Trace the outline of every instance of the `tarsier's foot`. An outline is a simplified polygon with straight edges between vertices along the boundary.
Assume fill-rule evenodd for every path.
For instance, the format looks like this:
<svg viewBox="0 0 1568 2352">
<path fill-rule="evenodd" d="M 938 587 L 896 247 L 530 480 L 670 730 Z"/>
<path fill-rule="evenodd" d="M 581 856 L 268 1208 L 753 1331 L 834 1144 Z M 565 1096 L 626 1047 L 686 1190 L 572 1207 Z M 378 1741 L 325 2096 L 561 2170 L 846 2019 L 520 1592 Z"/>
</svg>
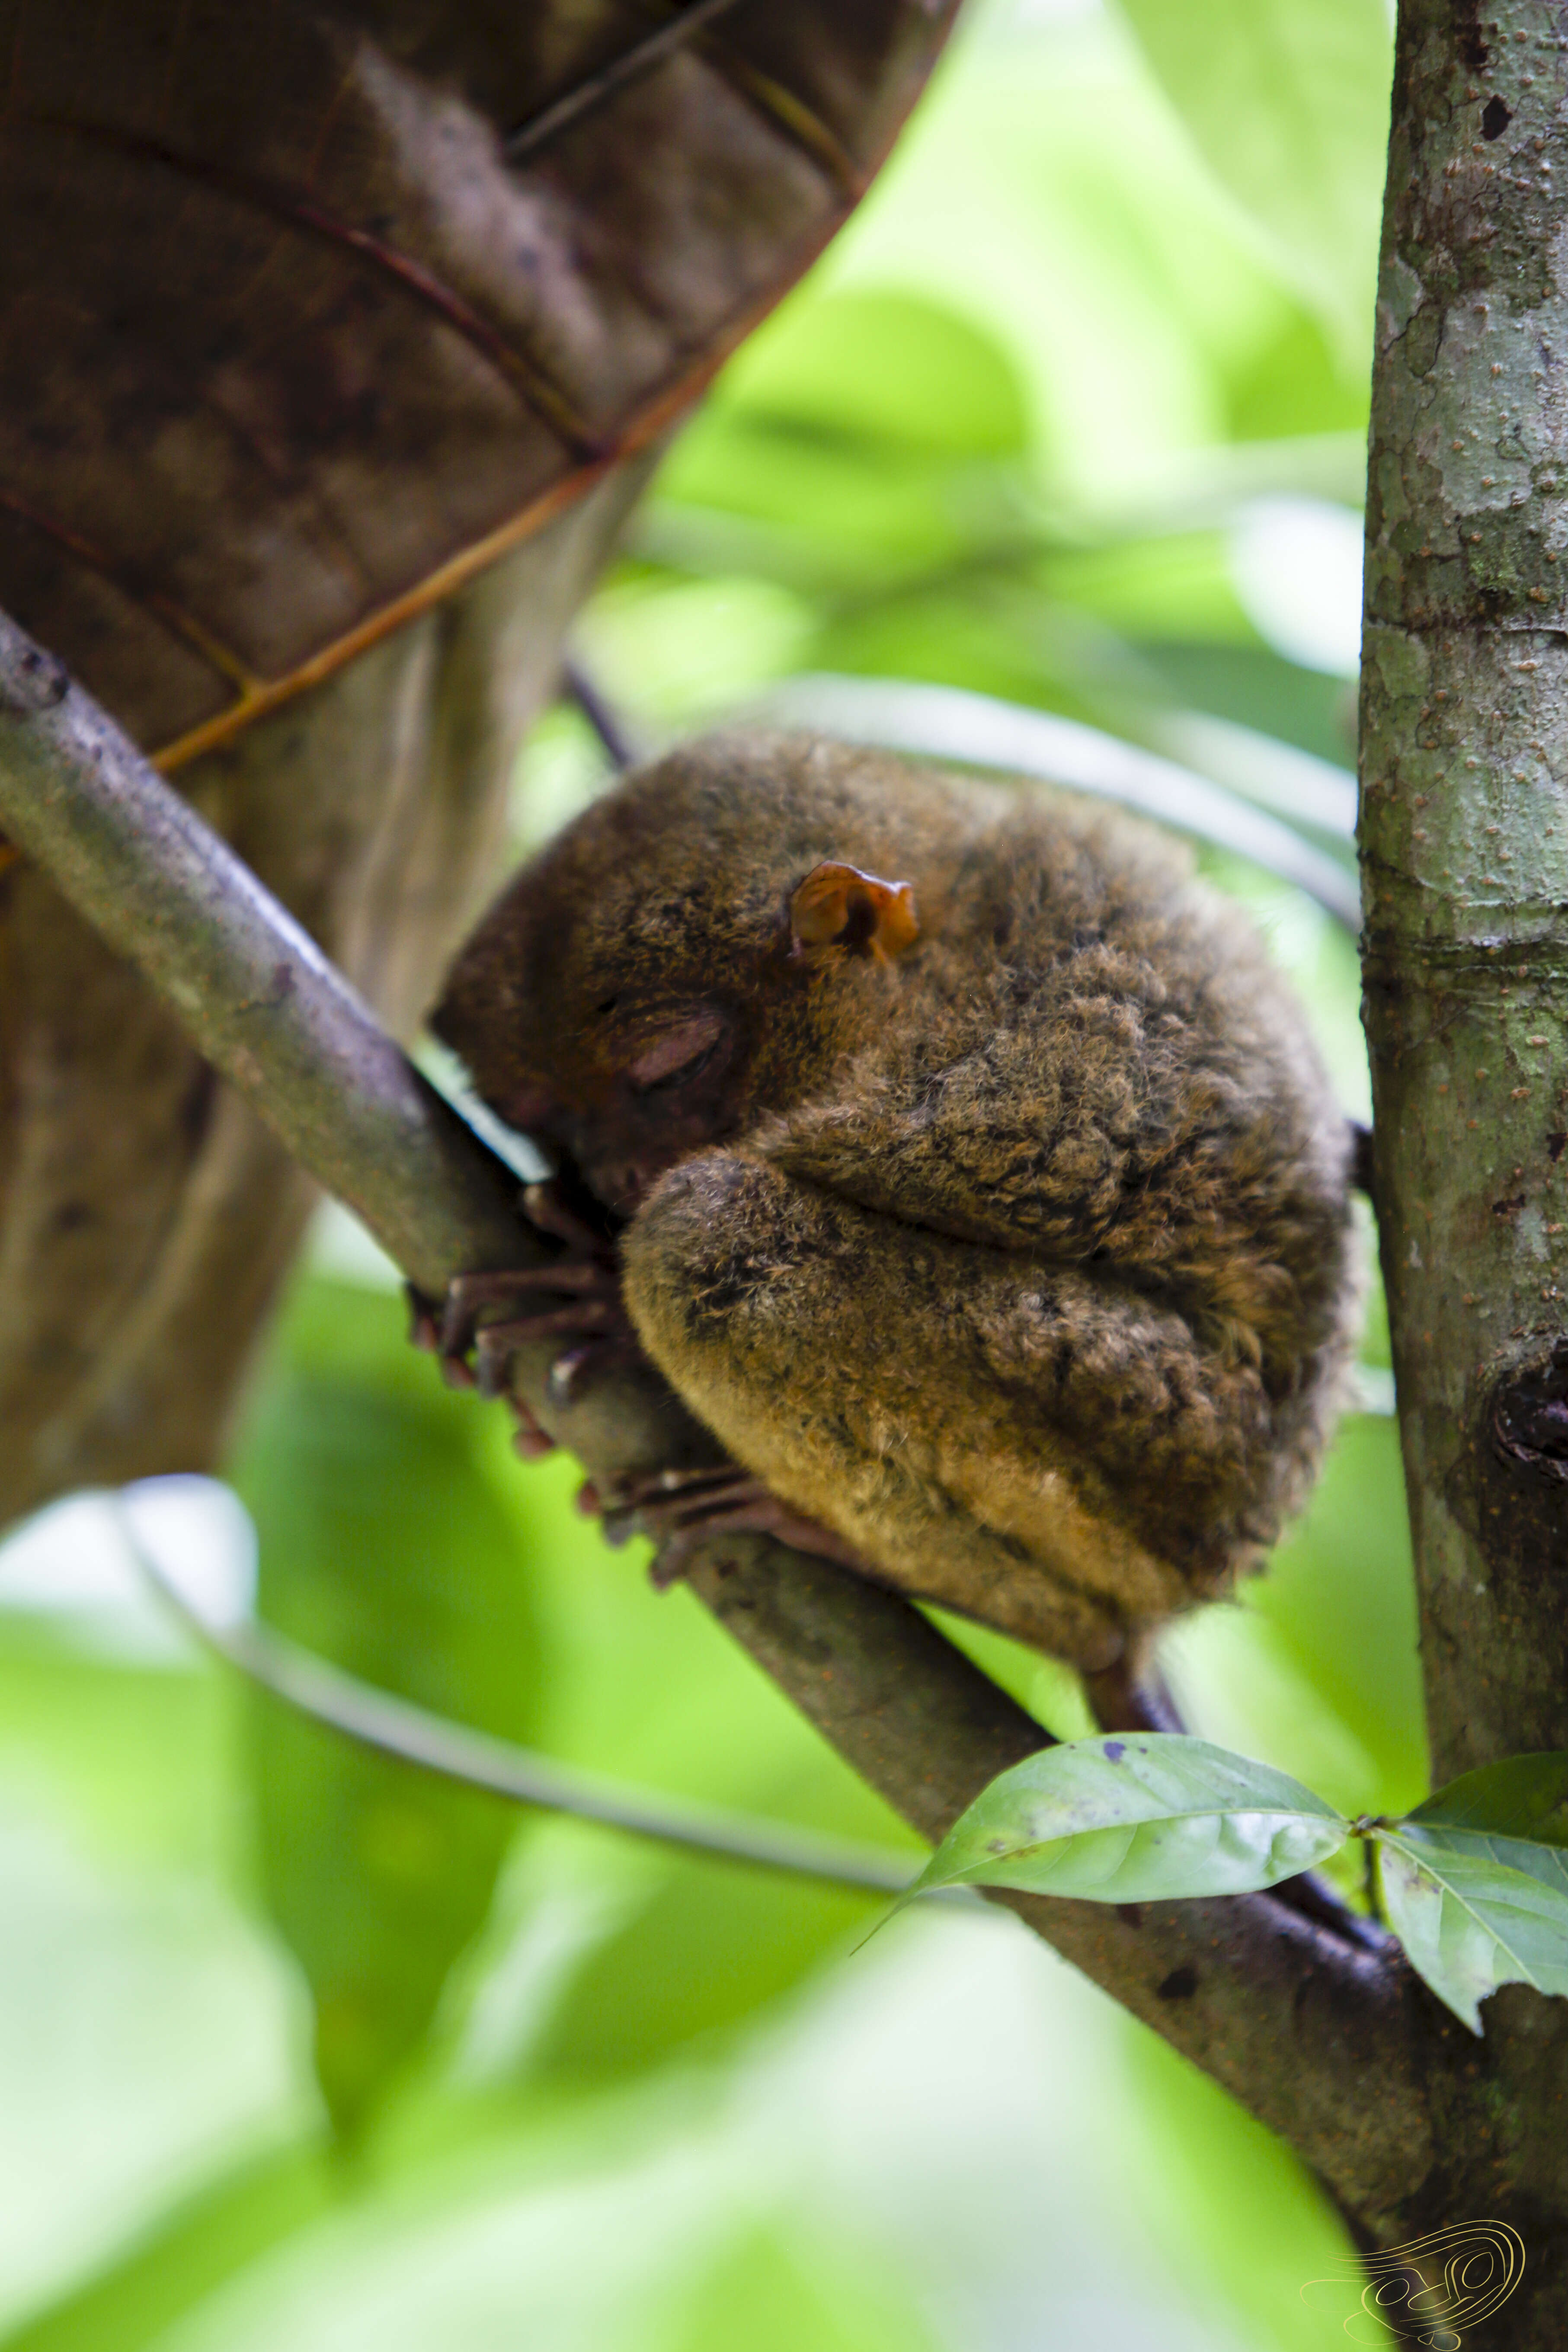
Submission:
<svg viewBox="0 0 1568 2352">
<path fill-rule="evenodd" d="M 624 1483 L 606 1496 L 591 1484 L 581 1491 L 579 1507 L 602 1517 L 606 1540 L 618 1545 L 637 1533 L 650 1538 L 658 1549 L 651 1576 L 663 1589 L 681 1577 L 696 1546 L 715 1534 L 766 1534 L 797 1549 L 865 1572 L 865 1561 L 843 1538 L 785 1504 L 749 1473 L 730 1463 L 699 1470 L 668 1470 Z"/>
<path fill-rule="evenodd" d="M 1146 1663 L 1137 1664 L 1125 1653 L 1108 1668 L 1083 1673 L 1085 1689 L 1092 1713 L 1103 1730 L 1113 1732 L 1130 1731 L 1180 1732 L 1185 1728 L 1170 1694 L 1157 1670 Z"/>
<path fill-rule="evenodd" d="M 625 1311 L 613 1247 L 577 1216 L 548 1183 L 527 1186 L 522 1202 L 532 1223 L 567 1245 L 560 1259 L 542 1266 L 477 1273 L 455 1278 L 440 1308 L 411 1289 L 412 1339 L 439 1355 L 444 1376 L 452 1386 L 476 1388 L 486 1397 L 507 1397 L 519 1421 L 515 1449 L 526 1459 L 552 1452 L 554 1444 L 525 1404 L 509 1392 L 508 1371 L 515 1349 L 545 1339 L 558 1339 L 562 1348 L 551 1368 L 548 1385 L 553 1402 L 567 1405 L 589 1378 L 639 1356 L 639 1344 Z"/>
</svg>

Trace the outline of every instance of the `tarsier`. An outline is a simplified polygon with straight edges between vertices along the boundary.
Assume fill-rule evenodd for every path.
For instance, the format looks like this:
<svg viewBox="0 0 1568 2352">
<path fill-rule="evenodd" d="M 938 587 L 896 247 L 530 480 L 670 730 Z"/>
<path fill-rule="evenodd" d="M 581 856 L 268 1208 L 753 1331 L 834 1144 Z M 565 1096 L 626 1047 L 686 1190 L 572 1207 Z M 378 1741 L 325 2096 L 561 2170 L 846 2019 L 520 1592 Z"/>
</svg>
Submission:
<svg viewBox="0 0 1568 2352">
<path fill-rule="evenodd" d="M 540 1141 L 616 1225 L 613 1251 L 547 1201 L 545 1219 L 579 1244 L 552 1271 L 459 1287 L 447 1318 L 447 1350 L 468 1349 L 477 1303 L 510 1298 L 490 1351 L 544 1330 L 562 1333 L 567 1378 L 631 1333 L 735 1466 L 604 1499 L 666 1541 L 666 1563 L 706 1532 L 761 1528 L 1025 1639 L 1113 1684 L 1151 1629 L 1257 1562 L 1316 1470 L 1349 1357 L 1358 1287 L 1349 1196 L 1350 1137 L 1292 998 L 1240 913 L 1191 878 L 1186 855 L 1152 831 L 1061 794 L 985 787 L 818 739 L 739 734 L 700 740 L 622 782 L 527 866 L 461 953 L 435 1022 L 496 1114 Z"/>
</svg>

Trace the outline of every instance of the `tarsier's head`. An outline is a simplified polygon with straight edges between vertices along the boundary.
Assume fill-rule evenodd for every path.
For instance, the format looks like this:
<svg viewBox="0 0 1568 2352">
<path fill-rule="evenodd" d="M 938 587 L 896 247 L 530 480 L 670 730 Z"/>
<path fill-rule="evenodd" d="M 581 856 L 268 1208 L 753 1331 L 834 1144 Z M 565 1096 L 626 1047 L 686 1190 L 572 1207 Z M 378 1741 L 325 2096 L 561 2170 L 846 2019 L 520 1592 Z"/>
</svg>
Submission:
<svg viewBox="0 0 1568 2352">
<path fill-rule="evenodd" d="M 955 811 L 950 794 L 890 759 L 809 739 L 751 734 L 707 738 L 633 775 L 585 812 L 522 871 L 486 918 L 456 963 L 433 1025 L 466 1063 L 480 1096 L 505 1121 L 567 1157 L 605 1206 L 629 1215 L 662 1172 L 692 1151 L 732 1134 L 758 1110 L 789 1108 L 886 1018 L 903 963 L 929 933 Z"/>
</svg>

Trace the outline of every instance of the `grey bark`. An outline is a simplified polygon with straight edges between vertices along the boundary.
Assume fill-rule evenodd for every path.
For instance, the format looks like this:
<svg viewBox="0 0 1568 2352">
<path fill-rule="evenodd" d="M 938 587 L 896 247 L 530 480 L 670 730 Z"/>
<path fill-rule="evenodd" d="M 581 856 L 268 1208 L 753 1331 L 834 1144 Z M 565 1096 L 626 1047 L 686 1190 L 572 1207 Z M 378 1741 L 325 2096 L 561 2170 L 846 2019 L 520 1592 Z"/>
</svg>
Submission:
<svg viewBox="0 0 1568 2352">
<path fill-rule="evenodd" d="M 1420 1596 L 1423 1659 L 1436 1780 L 1505 1754 L 1568 1747 L 1568 1387 L 1560 1356 L 1568 1136 L 1568 804 L 1563 690 L 1568 682 L 1568 289 L 1567 12 L 1557 6 L 1406 0 L 1400 16 L 1374 375 L 1362 723 L 1365 1014 L 1375 1087 L 1377 1193 Z M 1442 2162 L 1405 2207 L 1413 2230 L 1494 2214 L 1521 2230 L 1530 2263 L 1524 2290 L 1486 2324 L 1489 2347 L 1545 2347 L 1568 2336 L 1568 2009 L 1512 1988 L 1487 2004 L 1487 2040 L 1434 2082 Z"/>
<path fill-rule="evenodd" d="M 293 1161 L 208 1066 L 144 982 L 66 905 L 45 873 L 23 861 L 0 873 L 0 1525 L 67 1487 L 214 1464 L 244 1366 L 315 1194 Z M 397 1036 L 409 1036 L 479 900 L 498 880 L 508 780 L 521 731 L 553 689 L 565 631 L 647 470 L 624 471 L 463 592 L 218 753 L 181 771 L 181 792 L 227 838 L 348 974 Z"/>
</svg>

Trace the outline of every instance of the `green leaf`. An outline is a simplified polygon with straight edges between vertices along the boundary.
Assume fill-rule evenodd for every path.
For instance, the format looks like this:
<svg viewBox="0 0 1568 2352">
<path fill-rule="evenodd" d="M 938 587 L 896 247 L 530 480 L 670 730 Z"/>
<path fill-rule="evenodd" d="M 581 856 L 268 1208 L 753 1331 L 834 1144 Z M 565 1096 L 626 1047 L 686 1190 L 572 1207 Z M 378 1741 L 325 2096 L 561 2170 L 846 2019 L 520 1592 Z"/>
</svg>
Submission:
<svg viewBox="0 0 1568 2352">
<path fill-rule="evenodd" d="M 406 1346 L 399 1301 L 341 1285 L 314 1283 L 290 1319 L 286 1360 L 266 1384 L 242 1452 L 237 1482 L 256 1519 L 260 1541 L 259 1609 L 268 1622 L 367 1680 L 486 1730 L 525 1742 L 536 1735 L 542 1681 L 524 1547 L 476 1457 L 480 1419 L 471 1401 L 449 1396 Z M 426 2038 L 450 1968 L 484 1921 L 517 1816 L 499 1801 L 367 1750 L 258 1696 L 251 1759 L 264 1889 L 274 1918 L 303 1969 L 315 2006 L 317 2070 L 335 2129 L 354 2137 Z"/>
<path fill-rule="evenodd" d="M 1261 1889 L 1314 1865 L 1342 1845 L 1350 1826 L 1334 1810 L 1288 1775 L 1184 1735 L 1142 1734 L 1073 1741 L 1046 1750 L 999 1776 L 963 1814 L 934 1853 L 918 1885 L 999 1885 L 1027 1891 L 1116 1903 L 1210 1895 Z"/>
<path fill-rule="evenodd" d="M 1545 1848 L 1568 1847 L 1568 1751 L 1546 1751 L 1510 1758 L 1467 1773 L 1433 1794 L 1407 1817 L 1413 1822 L 1510 1843 L 1523 1842 Z"/>
<path fill-rule="evenodd" d="M 1374 1831 L 1384 1912 L 1413 1966 L 1440 1999 L 1479 2036 L 1482 2033 L 1479 2004 L 1501 1984 L 1523 1981 L 1544 1994 L 1568 1995 L 1568 1890 L 1558 1870 L 1552 1877 L 1511 1866 L 1479 1847 L 1476 1832 L 1421 1825 L 1415 1820 Z"/>
<path fill-rule="evenodd" d="M 1394 1832 L 1378 1834 L 1397 1858 L 1381 1864 L 1390 1919 L 1420 1974 L 1479 2034 L 1479 2002 L 1503 1981 L 1526 1981 L 1547 1992 L 1568 1992 L 1568 1753 L 1548 1752 L 1503 1759 L 1463 1776 L 1429 1798 Z M 1508 1883 L 1521 1877 L 1545 1894 L 1528 1896 Z M 1512 1909 L 1498 1913 L 1498 1887 Z"/>
<path fill-rule="evenodd" d="M 1343 352 L 1363 351 L 1370 328 L 1386 145 L 1392 57 L 1391 13 L 1383 0 L 1211 0 L 1199 9 L 1189 0 L 1124 0 L 1124 6 L 1152 70 L 1215 176 L 1268 236 L 1284 264 L 1322 316 Z"/>
<path fill-rule="evenodd" d="M 1445 1850 L 1519 1871 L 1568 1898 L 1568 1753 L 1545 1752 L 1504 1759 L 1461 1777 L 1428 1799 L 1408 1819 L 1439 1835 Z"/>
<path fill-rule="evenodd" d="M 1276 334 L 1227 373 L 1226 387 L 1226 419 L 1231 436 L 1239 440 L 1280 440 L 1292 436 L 1366 431 L 1370 387 L 1366 372 L 1341 365 L 1318 317 L 1303 310 L 1290 311 Z"/>
</svg>

